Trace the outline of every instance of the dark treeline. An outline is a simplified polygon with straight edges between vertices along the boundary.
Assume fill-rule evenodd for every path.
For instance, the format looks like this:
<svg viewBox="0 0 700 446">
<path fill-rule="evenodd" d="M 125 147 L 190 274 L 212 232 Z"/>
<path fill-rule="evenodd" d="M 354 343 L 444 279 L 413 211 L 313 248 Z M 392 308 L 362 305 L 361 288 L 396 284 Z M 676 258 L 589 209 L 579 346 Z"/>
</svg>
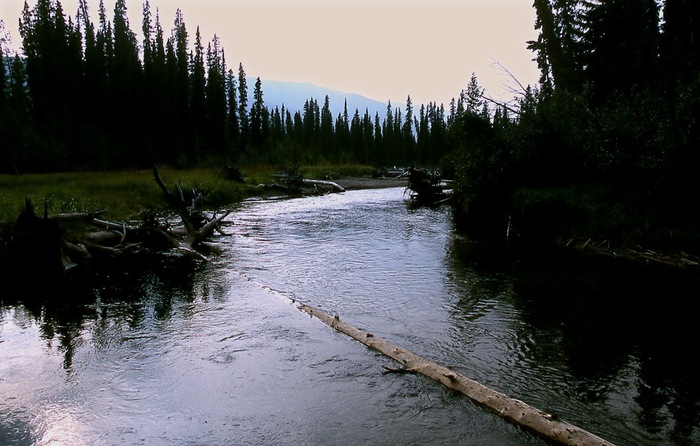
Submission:
<svg viewBox="0 0 700 446">
<path fill-rule="evenodd" d="M 261 81 L 256 78 L 251 99 L 248 95 L 248 81 L 241 63 L 235 70 L 228 67 L 218 37 L 204 44 L 198 28 L 192 40 L 179 9 L 167 34 L 158 15 L 144 1 L 140 43 L 127 18 L 125 0 L 117 0 L 111 20 L 100 2 L 97 25 L 91 22 L 86 0 L 82 0 L 74 17 L 67 16 L 58 0 L 38 0 L 33 9 L 26 5 L 20 21 L 23 55 L 1 54 L 4 68 L 0 73 L 0 172 L 15 172 L 144 167 L 157 163 L 185 166 L 220 163 L 337 163 L 441 165 L 444 176 L 454 177 L 457 216 L 474 225 L 500 231 L 506 221 L 524 221 L 521 232 L 571 233 L 630 242 L 700 243 L 700 176 L 695 172 L 700 161 L 700 2 L 685 0 L 534 0 L 539 38 L 528 43 L 542 74 L 537 86 L 522 86 L 514 101 L 502 103 L 490 100 L 473 76 L 463 92 L 445 108 L 433 102 L 415 109 L 409 96 L 400 108 L 388 103 L 385 116 L 349 109 L 333 117 L 327 100 L 309 98 L 302 110 L 267 109 Z"/>
<path fill-rule="evenodd" d="M 39 0 L 32 9 L 26 3 L 20 21 L 23 55 L 1 54 L 5 69 L 0 71 L 0 138 L 3 142 L 0 157 L 0 172 L 15 172 L 148 167 L 154 163 L 188 166 L 217 162 L 261 162 L 284 163 L 345 162 L 379 165 L 419 162 L 436 164 L 445 152 L 446 124 L 443 107 L 432 103 L 415 112 L 409 96 L 404 110 L 387 105 L 386 116 L 370 116 L 367 110 L 349 110 L 332 117 L 328 102 L 309 98 L 303 110 L 267 109 L 260 79 L 256 80 L 252 98 L 248 97 L 248 79 L 241 63 L 236 71 L 228 67 L 217 35 L 206 45 L 197 27 L 192 40 L 181 11 L 177 10 L 170 32 L 166 34 L 158 10 L 154 15 L 147 0 L 143 3 L 142 42 L 131 29 L 124 0 L 117 0 L 111 21 L 102 1 L 99 5 L 97 25 L 91 21 L 87 1 L 82 0 L 74 17 L 66 15 L 59 0 Z"/>
<path fill-rule="evenodd" d="M 542 73 L 538 87 L 523 87 L 516 104 L 502 104 L 490 120 L 474 106 L 448 129 L 457 162 L 458 210 L 468 215 L 470 223 L 503 230 L 505 219 L 520 223 L 522 232 L 580 236 L 634 243 L 700 247 L 700 177 L 697 173 L 700 158 L 700 2 L 689 0 L 534 0 L 539 38 L 529 44 Z M 484 103 L 485 97 L 475 93 L 471 96 Z"/>
</svg>

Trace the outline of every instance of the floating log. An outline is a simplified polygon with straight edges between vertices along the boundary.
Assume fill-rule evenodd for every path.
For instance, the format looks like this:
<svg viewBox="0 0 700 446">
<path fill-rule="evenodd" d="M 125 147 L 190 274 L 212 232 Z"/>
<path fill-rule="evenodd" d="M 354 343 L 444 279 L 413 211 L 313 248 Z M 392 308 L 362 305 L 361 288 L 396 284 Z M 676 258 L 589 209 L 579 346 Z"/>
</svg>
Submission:
<svg viewBox="0 0 700 446">
<path fill-rule="evenodd" d="M 612 446 L 612 443 L 569 423 L 558 420 L 552 415 L 530 406 L 524 402 L 504 395 L 450 369 L 427 360 L 411 352 L 379 338 L 361 329 L 344 322 L 337 316 L 332 316 L 317 308 L 297 302 L 299 309 L 320 320 L 334 329 L 402 364 L 402 368 L 389 370 L 404 373 L 419 373 L 436 381 L 448 388 L 464 394 L 477 403 L 491 410 L 503 418 L 556 444 L 584 446 L 593 445 Z"/>
</svg>

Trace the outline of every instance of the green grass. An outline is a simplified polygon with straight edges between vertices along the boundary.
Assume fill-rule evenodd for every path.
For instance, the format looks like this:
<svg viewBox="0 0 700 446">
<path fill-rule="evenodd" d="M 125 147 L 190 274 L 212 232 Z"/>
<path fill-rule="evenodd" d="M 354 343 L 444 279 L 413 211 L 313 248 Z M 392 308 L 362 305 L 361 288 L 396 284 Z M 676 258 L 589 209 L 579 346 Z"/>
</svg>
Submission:
<svg viewBox="0 0 700 446">
<path fill-rule="evenodd" d="M 143 210 L 164 208 L 166 204 L 163 194 L 153 179 L 152 170 L 140 170 L 138 171 L 70 173 L 46 174 L 31 174 L 18 176 L 0 175 L 0 222 L 13 221 L 24 206 L 25 197 L 30 198 L 37 208 L 37 213 L 43 212 L 45 203 L 50 214 L 69 212 L 80 212 L 105 210 L 104 218 L 125 219 L 134 217 Z M 180 182 L 185 190 L 195 187 L 204 190 L 206 202 L 214 206 L 223 206 L 241 200 L 244 195 L 245 186 L 225 180 L 216 170 L 209 169 L 175 170 L 167 168 L 160 168 L 160 175 L 164 182 L 172 190 L 176 183 Z"/>
<path fill-rule="evenodd" d="M 152 170 L 134 170 L 136 171 L 95 172 L 13 175 L 0 175 L 0 222 L 14 221 L 24 207 L 25 196 L 33 201 L 39 214 L 43 213 L 44 203 L 48 206 L 49 214 L 105 210 L 104 218 L 118 220 L 134 218 L 143 210 L 158 210 L 166 207 L 164 196 L 154 180 Z M 225 179 L 217 168 L 200 168 L 180 170 L 164 167 L 159 168 L 161 178 L 171 191 L 179 181 L 186 192 L 193 187 L 204 191 L 205 207 L 216 208 L 229 206 L 251 196 L 261 194 L 259 190 L 250 186 L 271 182 L 270 175 L 278 172 L 283 168 L 267 165 L 256 165 L 241 169 L 246 180 L 244 185 Z M 300 171 L 305 178 L 319 179 L 369 175 L 373 169 L 367 166 L 345 165 L 327 165 L 323 166 L 301 166 Z"/>
</svg>

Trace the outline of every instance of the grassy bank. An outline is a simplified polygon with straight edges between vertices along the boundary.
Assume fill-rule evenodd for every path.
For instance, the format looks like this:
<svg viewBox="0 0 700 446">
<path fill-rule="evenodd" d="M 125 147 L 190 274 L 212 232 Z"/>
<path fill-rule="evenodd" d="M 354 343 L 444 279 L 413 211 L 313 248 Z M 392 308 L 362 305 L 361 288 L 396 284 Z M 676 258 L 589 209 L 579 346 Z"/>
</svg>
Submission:
<svg viewBox="0 0 700 446">
<path fill-rule="evenodd" d="M 132 218 L 144 209 L 161 209 L 166 204 L 161 191 L 153 180 L 152 170 L 136 170 L 134 171 L 63 173 L 48 174 L 0 175 L 0 222 L 14 221 L 24 205 L 25 196 L 29 198 L 43 211 L 44 202 L 48 205 L 49 214 L 106 210 L 105 218 L 118 220 Z M 225 179 L 220 169 L 199 169 L 177 170 L 165 167 L 159 168 L 161 178 L 170 188 L 180 181 L 185 190 L 195 187 L 204 191 L 206 206 L 211 208 L 224 207 L 261 193 L 254 185 L 271 182 L 271 175 L 280 172 L 280 166 L 259 165 L 241 169 L 245 179 L 244 185 Z M 305 178 L 338 178 L 346 176 L 366 176 L 372 172 L 372 168 L 365 166 L 302 166 L 299 170 Z"/>
</svg>

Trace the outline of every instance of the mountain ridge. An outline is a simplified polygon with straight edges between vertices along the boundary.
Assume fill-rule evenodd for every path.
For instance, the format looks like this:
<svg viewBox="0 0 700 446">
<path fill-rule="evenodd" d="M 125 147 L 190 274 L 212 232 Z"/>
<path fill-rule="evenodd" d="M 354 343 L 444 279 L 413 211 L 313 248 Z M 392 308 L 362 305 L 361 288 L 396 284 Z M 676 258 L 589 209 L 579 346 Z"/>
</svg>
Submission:
<svg viewBox="0 0 700 446">
<path fill-rule="evenodd" d="M 329 106 L 334 119 L 343 114 L 346 100 L 347 100 L 347 111 L 350 121 L 357 109 L 360 116 L 364 116 L 366 109 L 373 119 L 378 112 L 381 119 L 385 118 L 388 101 L 384 103 L 355 93 L 350 93 L 319 86 L 309 82 L 302 82 L 267 80 L 260 78 L 264 104 L 268 109 L 273 110 L 277 107 L 281 110 L 283 105 L 293 116 L 296 111 L 303 112 L 304 103 L 312 98 L 317 101 L 320 108 L 324 105 L 325 97 L 329 96 Z M 249 81 L 249 97 L 253 98 L 253 90 Z"/>
</svg>

